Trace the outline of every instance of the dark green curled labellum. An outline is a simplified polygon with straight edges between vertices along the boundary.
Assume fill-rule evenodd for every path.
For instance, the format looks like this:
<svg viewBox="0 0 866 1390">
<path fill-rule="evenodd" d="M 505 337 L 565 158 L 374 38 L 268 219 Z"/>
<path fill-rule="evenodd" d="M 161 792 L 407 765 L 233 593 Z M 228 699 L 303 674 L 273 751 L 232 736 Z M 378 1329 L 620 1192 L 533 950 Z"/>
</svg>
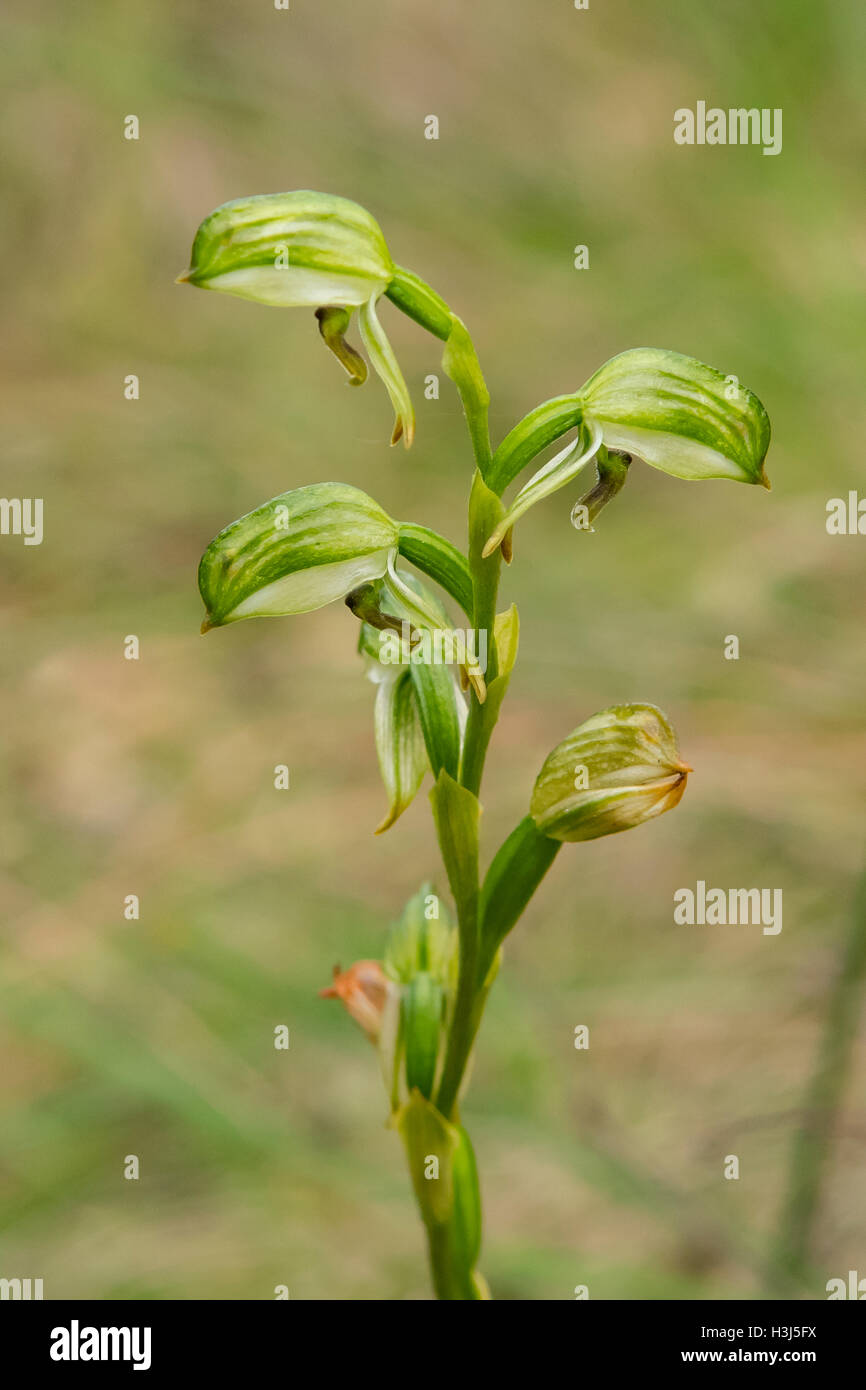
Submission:
<svg viewBox="0 0 866 1390">
<path fill-rule="evenodd" d="M 572 507 L 571 520 L 576 529 L 593 531 L 592 524 L 599 514 L 618 494 L 626 482 L 631 461 L 630 456 L 618 451 L 609 451 L 602 445 L 593 462 L 596 480 Z"/>
</svg>

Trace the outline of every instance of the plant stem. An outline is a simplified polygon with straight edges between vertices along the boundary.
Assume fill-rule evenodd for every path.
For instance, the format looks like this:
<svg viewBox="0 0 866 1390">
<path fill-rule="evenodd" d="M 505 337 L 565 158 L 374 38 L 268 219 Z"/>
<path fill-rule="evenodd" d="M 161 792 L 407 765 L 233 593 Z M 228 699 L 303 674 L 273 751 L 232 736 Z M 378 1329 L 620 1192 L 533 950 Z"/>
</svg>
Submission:
<svg viewBox="0 0 866 1390">
<path fill-rule="evenodd" d="M 431 1276 L 436 1298 L 443 1301 L 452 1300 L 452 1267 L 450 1247 L 447 1228 L 433 1223 L 425 1223 L 427 1234 Z"/>
<path fill-rule="evenodd" d="M 459 967 L 457 992 L 436 1105 L 444 1116 L 451 1117 L 480 1020 L 479 993 L 484 983 L 479 978 L 480 925 L 476 906 L 472 919 L 459 921 Z M 500 500 L 485 485 L 479 468 L 473 484 L 469 510 L 469 559 L 474 595 L 473 624 L 477 634 L 486 631 L 488 660 L 485 676 L 489 688 L 497 674 L 497 658 L 494 636 L 494 627 L 500 568 L 500 552 L 484 560 L 481 553 L 486 539 L 501 514 Z M 493 725 L 485 716 L 484 707 L 473 693 L 467 723 L 461 769 L 461 784 L 477 797 L 480 789 L 487 748 Z M 477 845 L 470 850 L 476 857 L 474 872 L 478 876 Z"/>
<path fill-rule="evenodd" d="M 480 1019 L 476 1014 L 478 963 L 478 932 L 476 923 L 473 931 L 460 928 L 458 985 L 441 1080 L 435 1103 L 441 1114 L 447 1118 L 452 1118 L 460 1086 Z"/>
<path fill-rule="evenodd" d="M 473 1270 L 461 1267 L 454 1261 L 449 1227 L 426 1222 L 431 1276 L 437 1299 L 441 1301 L 478 1301 L 482 1295 L 473 1280 Z"/>
<path fill-rule="evenodd" d="M 494 631 L 501 561 L 500 550 L 486 560 L 481 557 L 484 544 L 502 515 L 502 503 L 483 481 L 493 463 L 486 415 L 489 398 L 471 338 L 462 323 L 455 317 L 443 361 L 461 394 L 476 465 L 469 507 L 469 559 L 473 598 L 473 625 L 479 642 L 482 631 L 486 634 L 487 666 L 484 676 L 489 687 L 496 678 L 498 665 Z M 486 994 L 479 976 L 480 926 L 477 891 L 470 904 L 458 905 L 459 955 L 457 988 L 440 1083 L 434 1104 L 445 1118 L 453 1119 L 458 1094 L 481 1018 Z M 486 753 L 497 713 L 487 716 L 473 689 L 470 699 L 459 781 L 476 799 L 480 790 Z M 448 1237 L 440 1228 L 428 1225 L 427 1231 L 434 1288 L 438 1299 L 467 1299 L 479 1296 L 472 1283 L 460 1279 L 451 1262 Z M 463 877 L 480 884 L 478 836 L 470 844 L 455 845 L 448 855 L 465 857 L 461 865 L 445 865 L 452 882 Z"/>
</svg>

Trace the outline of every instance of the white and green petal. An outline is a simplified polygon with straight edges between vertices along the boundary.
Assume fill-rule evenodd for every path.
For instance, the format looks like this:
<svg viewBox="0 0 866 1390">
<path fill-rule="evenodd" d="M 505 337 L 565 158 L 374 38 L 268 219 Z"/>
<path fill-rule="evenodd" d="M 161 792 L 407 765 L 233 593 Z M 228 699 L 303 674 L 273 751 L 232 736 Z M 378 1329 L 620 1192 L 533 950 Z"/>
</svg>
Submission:
<svg viewBox="0 0 866 1390">
<path fill-rule="evenodd" d="M 398 542 L 398 527 L 374 501 L 359 489 L 343 484 L 325 482 L 283 493 L 226 527 L 207 547 L 199 566 L 199 587 L 206 609 L 203 631 L 250 617 L 291 615 L 311 611 L 344 597 L 360 585 L 383 576 Z"/>
<path fill-rule="evenodd" d="M 770 423 L 761 401 L 732 375 L 726 375 L 689 356 L 661 349 L 632 349 L 608 361 L 578 392 L 544 402 L 514 427 L 496 450 L 490 472 L 491 483 L 500 495 L 528 462 L 577 427 L 579 437 L 541 468 L 519 493 L 484 549 L 487 555 L 501 544 L 506 553 L 511 525 L 529 506 L 568 482 L 591 457 L 597 462 L 594 482 L 577 503 L 571 517 L 578 529 L 591 529 L 590 522 L 625 483 L 628 463 L 635 457 L 670 475 L 688 480 L 727 479 L 769 486 L 763 467 L 770 440 Z"/>
<path fill-rule="evenodd" d="M 418 717 L 414 684 L 408 670 L 393 667 L 389 673 L 377 679 L 374 719 L 375 739 L 381 775 L 388 799 L 388 812 L 376 831 L 377 835 L 388 829 L 411 803 L 417 793 L 429 764 L 423 735 Z"/>
<path fill-rule="evenodd" d="M 375 219 L 361 206 L 343 197 L 304 190 L 236 199 L 218 207 L 201 223 L 193 242 L 190 266 L 180 280 L 275 307 L 358 307 L 386 289 L 394 275 L 394 267 L 383 235 Z"/>
<path fill-rule="evenodd" d="M 548 756 L 535 783 L 529 810 L 538 830 L 554 840 L 569 842 L 588 840 L 632 828 L 675 807 L 683 795 L 690 768 L 680 759 L 674 730 L 661 710 L 650 704 L 628 704 L 605 709 L 580 725 Z"/>
<path fill-rule="evenodd" d="M 274 307 L 305 307 L 315 309 L 324 341 L 346 369 L 353 385 L 364 381 L 367 368 L 357 352 L 344 339 L 353 311 L 359 310 L 359 326 L 373 366 L 387 388 L 397 416 L 392 441 L 402 437 L 408 448 L 414 435 L 414 414 L 407 386 L 376 312 L 376 302 L 388 289 L 397 272 L 380 227 L 367 210 L 348 199 L 303 189 L 234 200 L 215 209 L 201 224 L 193 243 L 190 266 L 178 281 Z"/>
<path fill-rule="evenodd" d="M 770 423 L 761 401 L 732 375 L 727 375 L 693 358 L 667 350 L 645 348 L 626 351 L 604 364 L 580 391 L 586 418 L 601 424 L 605 446 L 622 450 L 669 474 L 687 480 L 726 479 L 769 486 L 763 467 L 770 440 Z"/>
</svg>

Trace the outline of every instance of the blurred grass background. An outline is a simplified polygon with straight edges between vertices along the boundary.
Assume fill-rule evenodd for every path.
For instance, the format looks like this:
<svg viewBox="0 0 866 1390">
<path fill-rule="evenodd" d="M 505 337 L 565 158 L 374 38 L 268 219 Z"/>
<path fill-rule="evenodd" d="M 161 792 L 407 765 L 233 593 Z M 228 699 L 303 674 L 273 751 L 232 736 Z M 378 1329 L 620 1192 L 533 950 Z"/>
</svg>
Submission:
<svg viewBox="0 0 866 1390">
<path fill-rule="evenodd" d="M 632 834 L 565 851 L 513 939 L 487 1015 L 464 1116 L 476 1143 L 486 1203 L 484 1270 L 498 1298 L 562 1299 L 585 1282 L 593 1298 L 746 1297 L 763 1288 L 760 1260 L 785 1197 L 786 1169 L 864 850 L 863 540 L 826 536 L 825 501 L 860 485 L 866 359 L 863 54 L 866 11 L 854 0 L 823 7 L 801 0 L 560 3 L 292 0 L 290 12 L 224 0 L 115 0 L 42 10 L 10 0 L 2 58 L 3 494 L 45 498 L 44 545 L 2 539 L 2 886 L 0 1275 L 44 1277 L 46 1297 L 257 1298 L 383 1299 L 428 1296 L 423 1247 L 397 1142 L 387 1131 L 375 1058 L 345 1016 L 316 997 L 334 962 L 379 955 L 386 927 L 437 861 L 424 795 L 383 841 L 371 836 L 384 808 L 372 740 L 372 695 L 355 658 L 355 621 L 340 606 L 290 622 L 247 624 L 200 639 L 195 567 L 209 537 L 236 516 L 283 489 L 330 477 L 362 485 L 396 517 L 424 521 L 461 542 L 470 464 L 455 395 L 425 401 L 423 377 L 439 370 L 437 344 L 387 306 L 382 310 L 419 410 L 416 447 L 388 451 L 391 411 L 378 382 L 350 392 L 306 313 L 286 314 L 174 286 L 200 218 L 240 194 L 311 186 L 358 198 L 379 218 L 396 260 L 424 274 L 471 325 L 491 389 L 496 440 L 537 401 L 576 387 L 606 358 L 632 345 L 672 346 L 733 372 L 762 396 L 773 422 L 769 494 L 719 483 L 688 487 L 639 465 L 592 539 L 574 533 L 562 493 L 523 520 L 502 595 L 521 607 L 522 655 L 489 762 L 484 830 L 488 854 L 524 812 L 533 777 L 550 746 L 595 709 L 630 698 L 655 700 L 672 716 L 695 774 L 679 811 Z M 835 1127 L 806 1296 L 864 1263 L 863 1048 Z M 674 146 L 673 111 L 697 102 L 784 109 L 784 152 Z M 784 889 L 784 929 L 674 927 L 672 893 L 696 882 Z M 273 790 L 274 764 L 291 766 L 292 791 Z M 126 894 L 141 895 L 141 921 L 123 920 Z M 590 1052 L 572 1048 L 577 1023 L 590 1025 Z M 278 1023 L 291 1027 L 290 1052 L 272 1048 Z M 123 399 L 126 374 L 140 375 L 141 400 Z M 141 660 L 123 660 L 125 635 L 140 637 Z M 137 144 L 121 138 L 128 113 L 142 123 Z M 722 1180 L 729 1153 L 740 1156 L 741 1180 Z M 122 1178 L 127 1153 L 141 1160 L 138 1183 Z M 422 138 L 427 114 L 440 117 L 439 142 Z M 590 247 L 590 270 L 571 266 L 578 243 Z M 729 633 L 740 636 L 740 661 L 721 655 Z"/>
</svg>

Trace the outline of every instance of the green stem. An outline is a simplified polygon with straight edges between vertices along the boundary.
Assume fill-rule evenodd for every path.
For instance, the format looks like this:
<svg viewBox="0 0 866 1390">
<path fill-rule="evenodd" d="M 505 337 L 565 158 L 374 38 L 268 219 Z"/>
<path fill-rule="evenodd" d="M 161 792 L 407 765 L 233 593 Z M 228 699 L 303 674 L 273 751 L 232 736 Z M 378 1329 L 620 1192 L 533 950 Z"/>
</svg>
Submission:
<svg viewBox="0 0 866 1390">
<path fill-rule="evenodd" d="M 483 1295 L 473 1279 L 473 1270 L 462 1267 L 454 1258 L 450 1229 L 445 1225 L 430 1223 L 426 1225 L 431 1276 L 436 1296 L 440 1301 L 478 1301 Z"/>
<path fill-rule="evenodd" d="M 453 1272 L 448 1228 L 442 1225 L 426 1223 L 431 1276 L 437 1300 L 446 1301 L 452 1300 Z"/>
<path fill-rule="evenodd" d="M 489 395 L 472 338 L 463 322 L 420 276 L 398 265 L 385 295 L 404 313 L 445 343 L 442 361 L 444 370 L 456 386 L 463 405 L 476 463 L 483 477 L 487 477 L 493 462 L 489 434 L 488 419 Z"/>
<path fill-rule="evenodd" d="M 441 1080 L 435 1103 L 441 1115 L 452 1119 L 460 1086 L 480 1019 L 477 1009 L 479 945 L 477 919 L 475 924 L 462 924 L 460 928 L 458 985 Z"/>
<path fill-rule="evenodd" d="M 488 410 L 490 398 L 471 336 L 462 320 L 457 315 L 452 315 L 451 329 L 445 344 L 442 360 L 443 368 L 456 386 L 462 402 L 477 468 L 483 479 L 487 478 L 491 470 L 493 459 L 489 434 Z"/>
<path fill-rule="evenodd" d="M 474 699 L 467 720 L 461 771 L 461 783 L 477 796 L 480 790 L 487 750 L 495 723 L 488 717 L 483 707 Z M 492 637 L 492 620 L 495 615 L 491 615 L 488 630 Z M 480 630 L 485 623 L 476 621 L 476 630 Z M 490 673 L 490 665 L 488 665 L 488 677 Z"/>
<path fill-rule="evenodd" d="M 436 1105 L 442 1114 L 451 1117 L 481 1017 L 479 995 L 484 982 L 479 979 L 480 925 L 476 904 L 472 919 L 459 921 L 459 967 L 457 992 Z M 500 570 L 500 551 L 484 560 L 481 554 L 485 541 L 501 515 L 502 509 L 498 497 L 487 488 L 479 469 L 474 479 L 469 509 L 469 560 L 474 592 L 473 624 L 477 633 L 487 632 L 488 663 L 485 678 L 489 688 L 497 674 L 497 658 L 494 636 L 494 627 Z M 466 726 L 460 783 L 477 797 L 480 790 L 487 748 L 495 721 L 485 717 L 485 709 L 473 692 Z M 477 843 L 466 850 L 476 856 L 472 871 L 479 877 Z"/>
<path fill-rule="evenodd" d="M 453 316 L 447 303 L 417 274 L 403 267 L 397 266 L 391 283 L 386 291 L 386 295 L 401 311 L 442 341 L 446 341 L 451 331 Z"/>
<path fill-rule="evenodd" d="M 486 632 L 487 666 L 485 677 L 488 688 L 496 678 L 498 668 L 494 629 L 502 553 L 498 550 L 486 560 L 482 558 L 483 546 L 504 512 L 498 496 L 483 481 L 493 467 L 488 422 L 489 396 L 470 335 L 459 318 L 452 316 L 443 356 L 443 367 L 457 386 L 463 405 L 476 465 L 469 507 L 469 566 L 472 584 L 472 617 L 476 635 Z M 440 1083 L 434 1105 L 445 1118 L 453 1119 L 459 1091 L 487 998 L 483 979 L 479 979 L 480 925 L 477 888 L 480 877 L 477 833 L 470 841 L 443 835 L 438 827 L 450 883 L 475 883 L 476 891 L 458 904 L 459 956 L 457 989 Z M 487 748 L 497 717 L 501 692 L 488 714 L 472 690 L 460 772 L 460 784 L 477 799 L 480 790 Z M 470 1269 L 462 1278 L 451 1256 L 448 1236 L 438 1226 L 427 1224 L 433 1286 L 439 1299 L 470 1299 L 480 1297 Z M 392 298 L 419 319 L 439 320 L 441 301 L 432 304 L 425 296 L 426 287 L 402 277 Z M 445 328 L 440 319 L 433 331 Z"/>
<path fill-rule="evenodd" d="M 486 633 L 487 663 L 485 679 L 489 689 L 498 675 L 498 661 L 494 632 L 502 552 L 498 549 L 486 559 L 482 558 L 483 546 L 501 517 L 503 509 L 498 497 L 487 488 L 479 471 L 474 479 L 469 512 L 469 562 L 474 594 L 473 625 L 480 642 L 482 632 Z M 466 729 L 460 782 L 477 796 L 480 791 L 486 753 L 495 722 L 486 707 L 472 697 Z"/>
</svg>

